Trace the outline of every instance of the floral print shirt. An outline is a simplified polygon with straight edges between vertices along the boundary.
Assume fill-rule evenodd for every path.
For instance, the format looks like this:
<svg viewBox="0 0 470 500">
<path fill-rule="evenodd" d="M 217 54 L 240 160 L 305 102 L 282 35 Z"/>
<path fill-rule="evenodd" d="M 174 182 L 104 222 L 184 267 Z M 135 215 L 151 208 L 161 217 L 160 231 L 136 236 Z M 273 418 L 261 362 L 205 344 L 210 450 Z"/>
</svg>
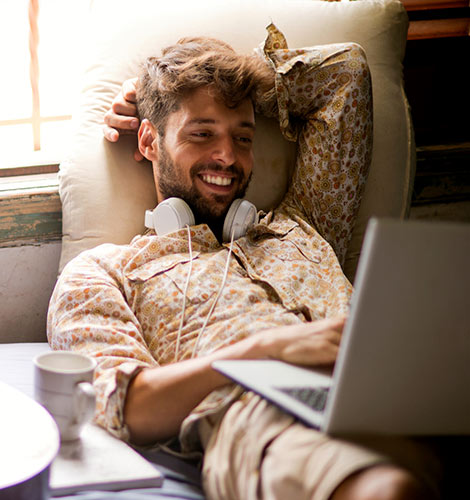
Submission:
<svg viewBox="0 0 470 500">
<path fill-rule="evenodd" d="M 95 387 L 98 395 L 96 421 L 121 439 L 129 439 L 129 433 L 122 417 L 127 388 L 132 377 L 145 367 L 158 367 L 194 356 L 202 356 L 267 328 L 294 324 L 346 313 L 352 289 L 341 268 L 356 216 L 370 161 L 372 128 L 370 77 L 363 48 L 353 43 L 346 43 L 290 50 L 282 34 L 270 24 L 266 41 L 258 51 L 275 70 L 276 110 L 283 136 L 298 143 L 296 164 L 289 190 L 280 205 L 262 218 L 245 236 L 235 241 L 229 257 L 229 244 L 220 244 L 207 225 L 201 224 L 158 237 L 152 232 L 134 238 L 130 244 L 121 246 L 106 244 L 82 253 L 67 265 L 60 276 L 51 299 L 48 317 L 48 340 L 53 349 L 73 350 L 96 357 Z M 184 449 L 190 450 L 196 420 L 232 401 L 233 387 L 211 392 L 188 416 L 181 427 L 180 438 Z M 222 282 L 227 262 L 226 282 Z"/>
</svg>

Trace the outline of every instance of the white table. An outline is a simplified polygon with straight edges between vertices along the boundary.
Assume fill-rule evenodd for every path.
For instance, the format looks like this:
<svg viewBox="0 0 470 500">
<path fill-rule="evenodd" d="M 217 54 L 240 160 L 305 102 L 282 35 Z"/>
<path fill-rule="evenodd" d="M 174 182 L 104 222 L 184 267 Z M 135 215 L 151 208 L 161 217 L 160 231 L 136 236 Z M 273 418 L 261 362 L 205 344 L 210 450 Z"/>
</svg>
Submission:
<svg viewBox="0 0 470 500">
<path fill-rule="evenodd" d="M 45 409 L 31 398 L 4 382 L 0 382 L 0 398 L 2 410 L 0 412 L 0 496 L 1 500 L 39 500 L 47 497 L 49 473 L 50 465 L 59 450 L 60 441 L 57 427 L 53 419 Z"/>
</svg>

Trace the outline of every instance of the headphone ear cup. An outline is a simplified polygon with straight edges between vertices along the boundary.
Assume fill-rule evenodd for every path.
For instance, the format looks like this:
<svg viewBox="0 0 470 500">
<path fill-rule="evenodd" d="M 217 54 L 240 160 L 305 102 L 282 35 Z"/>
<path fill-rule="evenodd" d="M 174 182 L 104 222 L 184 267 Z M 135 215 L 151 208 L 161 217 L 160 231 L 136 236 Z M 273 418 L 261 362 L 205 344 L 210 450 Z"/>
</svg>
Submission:
<svg viewBox="0 0 470 500">
<path fill-rule="evenodd" d="M 178 230 L 187 226 L 185 225 L 191 226 L 195 224 L 194 216 L 190 208 L 186 202 L 179 198 L 173 197 L 165 200 L 158 204 L 156 208 L 152 211 L 147 211 L 145 223 L 147 227 L 155 229 L 157 235 L 161 236 Z"/>
<path fill-rule="evenodd" d="M 225 218 L 222 235 L 223 241 L 227 242 L 231 241 L 233 231 L 233 239 L 235 240 L 245 235 L 249 227 L 259 222 L 258 221 L 258 214 L 255 205 L 246 200 L 237 199 L 233 201 Z"/>
</svg>

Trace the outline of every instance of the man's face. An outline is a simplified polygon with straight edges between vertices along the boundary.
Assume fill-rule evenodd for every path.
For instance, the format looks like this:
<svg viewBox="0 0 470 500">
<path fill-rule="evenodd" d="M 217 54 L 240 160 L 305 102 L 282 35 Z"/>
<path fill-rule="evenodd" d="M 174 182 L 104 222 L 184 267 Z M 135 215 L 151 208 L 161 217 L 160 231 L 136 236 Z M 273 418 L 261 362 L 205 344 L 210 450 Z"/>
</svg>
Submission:
<svg viewBox="0 0 470 500">
<path fill-rule="evenodd" d="M 157 189 L 158 201 L 174 196 L 184 199 L 193 210 L 197 223 L 204 222 L 210 224 L 224 217 L 232 201 L 236 198 L 243 197 L 250 179 L 253 166 L 253 158 L 252 145 L 255 125 L 253 107 L 250 100 L 245 100 L 237 108 L 229 108 L 211 92 L 211 87 L 199 87 L 181 100 L 180 108 L 168 117 L 164 137 L 157 137 L 157 159 L 153 163 Z"/>
</svg>

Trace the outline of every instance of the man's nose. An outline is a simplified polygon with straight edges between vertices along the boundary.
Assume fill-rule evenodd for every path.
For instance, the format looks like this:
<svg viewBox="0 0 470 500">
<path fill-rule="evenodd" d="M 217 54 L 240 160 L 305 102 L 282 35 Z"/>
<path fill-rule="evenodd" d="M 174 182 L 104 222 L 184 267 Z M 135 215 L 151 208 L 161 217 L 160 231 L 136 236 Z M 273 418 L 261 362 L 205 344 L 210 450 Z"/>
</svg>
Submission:
<svg viewBox="0 0 470 500">
<path fill-rule="evenodd" d="M 222 137 L 214 144 L 214 148 L 211 154 L 211 160 L 218 163 L 225 165 L 231 165 L 235 163 L 236 157 L 235 145 L 231 137 Z"/>
</svg>

